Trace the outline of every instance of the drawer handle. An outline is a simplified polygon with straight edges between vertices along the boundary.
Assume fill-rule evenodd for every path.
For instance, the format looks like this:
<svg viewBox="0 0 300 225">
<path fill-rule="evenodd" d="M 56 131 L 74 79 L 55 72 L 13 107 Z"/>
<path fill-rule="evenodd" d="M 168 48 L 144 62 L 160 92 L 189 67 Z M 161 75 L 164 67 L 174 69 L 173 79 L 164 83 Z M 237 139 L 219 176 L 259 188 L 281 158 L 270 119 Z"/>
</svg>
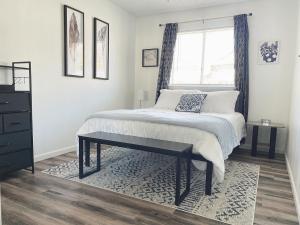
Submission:
<svg viewBox="0 0 300 225">
<path fill-rule="evenodd" d="M 1 105 L 9 104 L 9 102 L 7 101 L 3 102 L 0 102 L 0 106 Z"/>
<path fill-rule="evenodd" d="M 10 146 L 10 143 L 6 143 L 8 144 L 2 144 L 1 143 L 0 148 L 2 148 Z"/>
<path fill-rule="evenodd" d="M 22 123 L 20 122 L 11 122 L 10 125 L 20 125 Z"/>
</svg>

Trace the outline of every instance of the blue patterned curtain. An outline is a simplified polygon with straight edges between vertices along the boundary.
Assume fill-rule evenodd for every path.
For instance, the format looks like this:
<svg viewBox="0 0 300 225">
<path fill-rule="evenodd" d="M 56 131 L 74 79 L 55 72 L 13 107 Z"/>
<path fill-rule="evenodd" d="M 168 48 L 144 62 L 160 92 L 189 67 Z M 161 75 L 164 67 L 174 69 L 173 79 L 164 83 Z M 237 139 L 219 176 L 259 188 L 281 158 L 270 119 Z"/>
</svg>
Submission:
<svg viewBox="0 0 300 225">
<path fill-rule="evenodd" d="M 235 85 L 236 89 L 240 91 L 239 98 L 238 96 L 236 107 L 236 111 L 242 113 L 247 121 L 248 117 L 248 111 L 249 89 L 249 72 L 248 55 L 248 51 L 249 31 L 248 30 L 247 15 L 245 14 L 234 16 L 234 44 L 235 66 Z"/>
<path fill-rule="evenodd" d="M 164 33 L 163 40 L 161 55 L 160 65 L 157 84 L 156 97 L 156 102 L 160 94 L 160 90 L 162 89 L 166 89 L 168 88 L 170 79 L 172 66 L 174 49 L 176 41 L 178 28 L 178 24 L 176 23 L 168 23 L 170 24 L 166 24 Z"/>
</svg>

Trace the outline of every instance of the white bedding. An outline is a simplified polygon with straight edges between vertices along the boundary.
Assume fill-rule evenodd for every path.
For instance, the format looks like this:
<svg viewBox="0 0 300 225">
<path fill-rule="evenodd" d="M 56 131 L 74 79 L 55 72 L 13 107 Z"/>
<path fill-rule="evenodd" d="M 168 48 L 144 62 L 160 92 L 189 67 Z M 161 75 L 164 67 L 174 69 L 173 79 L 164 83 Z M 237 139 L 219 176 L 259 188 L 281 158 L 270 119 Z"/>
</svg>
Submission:
<svg viewBox="0 0 300 225">
<path fill-rule="evenodd" d="M 224 169 L 224 159 L 221 147 L 217 138 L 214 134 L 194 128 L 179 126 L 164 124 L 152 123 L 140 121 L 110 119 L 102 118 L 91 118 L 84 123 L 77 133 L 77 135 L 91 132 L 100 131 L 130 135 L 174 141 L 189 143 L 194 144 L 193 153 L 200 154 L 207 159 L 213 162 L 214 166 L 214 174 L 218 181 L 222 181 L 224 178 L 225 167 Z M 201 113 L 203 114 L 212 115 L 223 118 L 231 123 L 239 140 L 246 136 L 245 127 L 245 122 L 243 116 L 239 113 L 224 114 L 210 113 Z M 200 169 L 205 169 L 204 164 L 198 161 L 193 161 L 195 166 Z M 174 113 L 174 111 L 163 110 L 159 109 L 150 108 L 143 110 L 156 111 L 160 111 L 166 113 L 170 112 Z M 196 115 L 193 113 L 184 113 L 187 117 Z M 183 114 L 183 112 L 179 112 L 177 113 Z"/>
</svg>

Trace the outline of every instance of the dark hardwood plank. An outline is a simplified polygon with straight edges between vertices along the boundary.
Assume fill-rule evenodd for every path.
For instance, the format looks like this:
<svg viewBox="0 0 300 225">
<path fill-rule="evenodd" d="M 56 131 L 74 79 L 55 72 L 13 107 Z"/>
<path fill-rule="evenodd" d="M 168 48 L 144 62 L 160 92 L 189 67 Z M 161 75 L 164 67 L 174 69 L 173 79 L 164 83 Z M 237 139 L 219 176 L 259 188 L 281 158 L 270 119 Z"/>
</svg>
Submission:
<svg viewBox="0 0 300 225">
<path fill-rule="evenodd" d="M 58 220 L 50 216 L 31 209 L 29 207 L 21 205 L 12 200 L 8 198 L 4 197 L 3 199 L 2 197 L 2 204 L 5 205 L 5 213 L 3 213 L 3 224 L 16 225 L 20 225 L 20 224 L 24 225 L 39 224 L 47 225 L 58 224 L 68 224 L 61 220 Z"/>
<path fill-rule="evenodd" d="M 39 171 L 50 167 L 77 158 L 76 154 L 72 152 L 36 163 L 36 172 L 33 176 L 29 171 L 20 171 L 11 175 L 9 178 L 2 182 L 2 202 L 3 224 L 13 225 L 18 224 L 32 225 L 37 224 L 86 224 L 127 225 L 131 224 L 144 225 L 183 225 L 221 225 L 226 224 L 152 203 L 144 201 L 108 191 L 44 174 Z M 289 178 L 284 157 L 280 155 L 273 160 L 267 158 L 267 155 L 260 155 L 257 157 L 250 157 L 250 151 L 238 150 L 231 155 L 230 159 L 261 165 L 254 225 L 281 224 L 294 225 L 298 224 L 296 211 Z M 103 149 L 107 149 L 106 145 Z"/>
</svg>

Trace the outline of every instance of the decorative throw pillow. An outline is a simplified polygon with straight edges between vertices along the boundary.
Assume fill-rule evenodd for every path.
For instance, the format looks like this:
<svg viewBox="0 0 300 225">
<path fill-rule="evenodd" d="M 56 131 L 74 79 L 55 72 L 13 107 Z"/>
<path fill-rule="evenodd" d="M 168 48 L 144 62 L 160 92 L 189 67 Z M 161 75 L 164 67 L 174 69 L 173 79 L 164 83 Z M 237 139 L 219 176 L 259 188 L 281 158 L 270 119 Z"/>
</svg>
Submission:
<svg viewBox="0 0 300 225">
<path fill-rule="evenodd" d="M 175 111 L 182 112 L 189 112 L 200 113 L 202 104 L 207 95 L 205 94 L 185 94 L 183 95 L 182 95 L 178 104 L 175 109 Z"/>
</svg>

